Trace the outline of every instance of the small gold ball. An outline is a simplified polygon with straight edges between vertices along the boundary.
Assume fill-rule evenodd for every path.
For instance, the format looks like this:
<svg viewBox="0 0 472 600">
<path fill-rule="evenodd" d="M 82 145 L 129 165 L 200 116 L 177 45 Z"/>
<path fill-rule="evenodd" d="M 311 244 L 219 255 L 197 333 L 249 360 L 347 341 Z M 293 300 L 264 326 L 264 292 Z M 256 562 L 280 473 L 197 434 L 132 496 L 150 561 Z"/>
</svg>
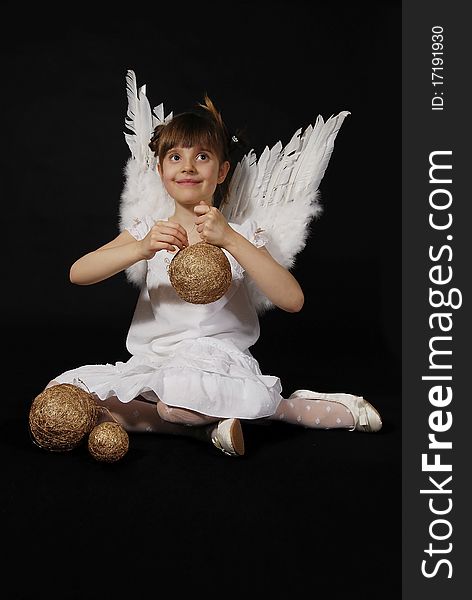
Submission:
<svg viewBox="0 0 472 600">
<path fill-rule="evenodd" d="M 230 286 L 232 278 L 230 261 L 220 247 L 205 242 L 199 242 L 181 250 L 175 255 L 170 264 L 168 270 L 170 281 L 176 292 L 183 300 L 195 304 L 206 304 L 216 301 L 224 295 Z"/>
<path fill-rule="evenodd" d="M 106 462 L 115 462 L 123 458 L 129 449 L 129 437 L 126 431 L 119 423 L 113 422 L 104 422 L 95 426 L 90 433 L 88 440 L 88 449 L 90 453 L 97 461 Z"/>
</svg>

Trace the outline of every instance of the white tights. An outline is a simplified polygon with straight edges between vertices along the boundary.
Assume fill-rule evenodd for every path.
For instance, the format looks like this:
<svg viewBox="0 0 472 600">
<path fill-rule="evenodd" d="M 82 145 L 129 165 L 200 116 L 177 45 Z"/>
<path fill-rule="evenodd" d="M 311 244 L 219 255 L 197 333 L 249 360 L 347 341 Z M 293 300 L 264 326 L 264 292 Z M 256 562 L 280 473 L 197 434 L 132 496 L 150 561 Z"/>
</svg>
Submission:
<svg viewBox="0 0 472 600">
<path fill-rule="evenodd" d="M 191 410 L 168 406 L 159 400 L 158 402 L 146 400 L 142 395 L 128 403 L 124 403 L 113 397 L 103 401 L 103 405 L 107 408 L 115 419 L 120 422 L 128 432 L 164 433 L 182 435 L 193 435 L 195 429 L 199 429 L 199 426 L 207 425 L 219 422 L 219 418 L 208 416 Z"/>
<path fill-rule="evenodd" d="M 119 422 L 129 432 L 142 432 L 184 435 L 201 437 L 205 428 L 201 426 L 217 423 L 220 419 L 186 409 L 168 406 L 161 401 L 149 400 L 142 395 L 128 403 L 124 403 L 113 397 L 99 403 L 109 410 L 113 418 Z M 354 419 L 351 412 L 343 405 L 338 402 L 322 399 L 310 399 L 300 397 L 296 398 L 282 399 L 275 413 L 266 419 L 280 421 L 315 429 L 350 428 L 354 427 Z M 57 381 L 52 381 L 46 386 L 57 385 Z"/>
<path fill-rule="evenodd" d="M 115 397 L 106 400 L 102 403 L 122 425 L 128 432 L 143 432 L 193 435 L 198 426 L 219 422 L 218 418 L 212 417 L 186 409 L 168 406 L 160 401 L 156 402 L 147 400 L 141 396 L 128 403 L 122 403 Z M 352 413 L 343 405 L 337 402 L 321 399 L 307 399 L 301 398 L 282 399 L 275 414 L 267 418 L 271 420 L 275 420 L 314 429 L 352 428 L 354 424 Z"/>
<path fill-rule="evenodd" d="M 316 429 L 351 428 L 354 426 L 354 419 L 350 410 L 341 403 L 324 399 L 310 399 L 300 397 L 296 398 L 282 399 L 275 413 L 268 419 L 282 421 L 293 424 Z"/>
</svg>

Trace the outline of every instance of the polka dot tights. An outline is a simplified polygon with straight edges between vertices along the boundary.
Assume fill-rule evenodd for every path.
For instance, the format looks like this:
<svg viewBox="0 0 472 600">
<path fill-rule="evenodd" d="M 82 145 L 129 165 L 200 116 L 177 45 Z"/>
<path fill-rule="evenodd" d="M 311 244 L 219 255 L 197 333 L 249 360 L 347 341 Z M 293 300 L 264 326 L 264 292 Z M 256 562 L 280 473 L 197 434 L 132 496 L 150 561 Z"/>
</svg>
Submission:
<svg viewBox="0 0 472 600">
<path fill-rule="evenodd" d="M 271 420 L 276 420 L 311 428 L 329 429 L 336 428 L 354 428 L 354 419 L 350 410 L 340 403 L 335 401 L 322 399 L 310 399 L 299 397 L 295 398 L 283 399 L 279 405 L 275 414 L 268 418 Z"/>
</svg>

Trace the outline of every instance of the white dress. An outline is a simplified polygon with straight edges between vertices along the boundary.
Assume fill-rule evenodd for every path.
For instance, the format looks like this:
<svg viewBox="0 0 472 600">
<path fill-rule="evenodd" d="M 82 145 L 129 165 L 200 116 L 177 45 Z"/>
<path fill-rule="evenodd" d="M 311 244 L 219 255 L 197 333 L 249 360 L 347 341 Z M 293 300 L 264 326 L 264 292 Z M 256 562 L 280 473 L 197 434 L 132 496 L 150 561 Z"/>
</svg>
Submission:
<svg viewBox="0 0 472 600">
<path fill-rule="evenodd" d="M 247 292 L 244 269 L 229 253 L 223 250 L 231 263 L 232 281 L 227 293 L 217 301 L 207 304 L 190 304 L 179 297 L 170 283 L 167 268 L 174 255 L 168 251 L 159 251 L 147 264 L 146 284 L 141 290 L 125 345 L 132 356 L 128 361 L 111 364 L 88 365 L 66 371 L 54 379 L 60 383 L 71 383 L 84 387 L 102 400 L 115 396 L 125 404 L 140 395 L 151 401 L 161 400 L 169 406 L 185 408 L 210 416 L 224 418 L 256 419 L 273 415 L 282 399 L 282 386 L 278 377 L 262 374 L 257 361 L 248 349 L 258 340 L 260 332 L 258 315 Z M 249 221 L 241 225 L 230 223 L 230 226 L 258 247 L 264 245 L 267 240 L 259 233 L 255 222 Z M 143 239 L 155 221 L 150 218 L 143 218 L 127 229 L 137 239 Z"/>
</svg>

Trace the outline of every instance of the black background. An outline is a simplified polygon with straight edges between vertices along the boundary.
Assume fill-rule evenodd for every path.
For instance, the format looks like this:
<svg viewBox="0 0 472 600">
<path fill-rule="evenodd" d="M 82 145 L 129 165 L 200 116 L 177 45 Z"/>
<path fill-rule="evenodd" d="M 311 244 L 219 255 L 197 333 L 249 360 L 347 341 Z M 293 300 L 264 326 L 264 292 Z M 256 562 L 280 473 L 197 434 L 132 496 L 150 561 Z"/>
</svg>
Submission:
<svg viewBox="0 0 472 600">
<path fill-rule="evenodd" d="M 124 11 L 80 5 L 24 10 L 10 3 L 5 10 L 3 50 L 4 230 L 6 253 L 3 302 L 8 356 L 7 390 L 2 421 L 6 491 L 2 504 L 11 566 L 26 565 L 32 577 L 18 579 L 8 598 L 88 598 L 159 593 L 165 588 L 221 595 L 221 590 L 315 594 L 328 589 L 331 597 L 398 598 L 400 593 L 401 249 L 401 49 L 401 3 L 384 1 L 351 3 L 299 2 L 129 5 Z M 77 287 L 68 282 L 69 265 L 77 258 L 118 234 L 118 208 L 128 150 L 123 134 L 126 109 L 125 74 L 131 67 L 141 85 L 146 83 L 149 100 L 177 113 L 194 105 L 207 91 L 231 129 L 245 127 L 257 155 L 280 140 L 286 144 L 296 129 L 345 110 L 352 112 L 341 128 L 320 190 L 324 210 L 293 270 L 305 293 L 305 307 L 296 315 L 273 309 L 261 318 L 261 338 L 252 349 L 264 373 L 280 376 L 286 396 L 298 388 L 355 393 L 367 397 L 383 414 L 384 428 L 380 434 L 310 431 L 288 426 L 247 427 L 247 456 L 238 462 L 212 453 L 211 449 L 185 438 L 133 436 L 128 457 L 112 467 L 94 463 L 84 449 L 63 455 L 45 453 L 30 444 L 26 426 L 28 408 L 33 398 L 56 374 L 79 365 L 127 360 L 125 339 L 138 293 L 122 274 L 95 286 Z"/>
</svg>

